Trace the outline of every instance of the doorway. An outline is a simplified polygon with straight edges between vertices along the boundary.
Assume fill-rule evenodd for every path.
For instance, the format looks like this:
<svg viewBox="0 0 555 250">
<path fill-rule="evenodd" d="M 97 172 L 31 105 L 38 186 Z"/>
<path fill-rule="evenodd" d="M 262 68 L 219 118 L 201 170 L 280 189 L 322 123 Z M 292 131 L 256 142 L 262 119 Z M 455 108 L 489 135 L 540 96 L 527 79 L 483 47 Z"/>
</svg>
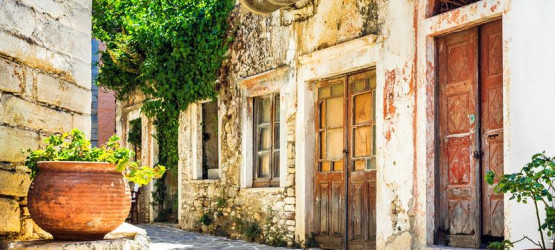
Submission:
<svg viewBox="0 0 555 250">
<path fill-rule="evenodd" d="M 374 69 L 354 73 L 322 81 L 316 83 L 317 89 L 315 120 L 317 136 L 316 144 L 314 212 L 315 216 L 314 221 L 317 240 L 324 248 L 375 249 L 376 229 L 376 140 L 375 113 L 376 91 L 376 73 Z"/>
<path fill-rule="evenodd" d="M 438 244 L 460 247 L 480 248 L 492 241 L 502 239 L 504 229 L 503 206 L 503 195 L 495 193 L 492 187 L 485 182 L 484 175 L 490 170 L 503 175 L 503 68 L 502 21 L 498 20 L 484 25 L 438 38 L 439 73 L 438 78 L 438 147 L 439 186 L 438 194 L 439 222 L 436 238 Z"/>
</svg>

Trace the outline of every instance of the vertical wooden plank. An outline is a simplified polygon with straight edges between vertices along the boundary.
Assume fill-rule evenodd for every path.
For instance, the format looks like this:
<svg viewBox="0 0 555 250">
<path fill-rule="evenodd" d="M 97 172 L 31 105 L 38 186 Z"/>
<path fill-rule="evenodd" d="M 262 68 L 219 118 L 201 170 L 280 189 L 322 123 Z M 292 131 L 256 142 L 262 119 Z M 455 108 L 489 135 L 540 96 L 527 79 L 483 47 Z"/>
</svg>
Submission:
<svg viewBox="0 0 555 250">
<path fill-rule="evenodd" d="M 483 25 L 480 30 L 481 60 L 480 78 L 481 84 L 481 118 L 482 123 L 481 136 L 481 140 L 484 154 L 482 160 L 482 177 L 490 170 L 498 174 L 503 174 L 503 62 L 502 33 L 502 21 L 499 20 Z M 482 185 L 483 235 L 494 237 L 502 237 L 504 229 L 503 202 L 503 195 L 495 193 L 492 186 L 488 185 L 482 178 Z"/>
<path fill-rule="evenodd" d="M 439 131 L 440 146 L 439 159 L 440 183 L 440 222 L 439 229 L 449 236 L 445 240 L 450 246 L 479 248 L 480 236 L 479 190 L 477 186 L 477 179 L 479 163 L 474 157 L 474 152 L 479 152 L 476 141 L 477 115 L 476 109 L 477 95 L 477 76 L 478 72 L 477 55 L 477 28 L 455 33 L 438 39 L 439 49 Z"/>
</svg>

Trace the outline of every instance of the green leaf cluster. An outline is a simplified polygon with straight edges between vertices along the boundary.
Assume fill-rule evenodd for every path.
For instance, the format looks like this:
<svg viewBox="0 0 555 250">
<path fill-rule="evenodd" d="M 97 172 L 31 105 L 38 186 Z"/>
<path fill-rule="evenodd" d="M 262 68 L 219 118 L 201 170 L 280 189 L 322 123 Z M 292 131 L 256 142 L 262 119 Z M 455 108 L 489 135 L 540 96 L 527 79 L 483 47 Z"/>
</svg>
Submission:
<svg viewBox="0 0 555 250">
<path fill-rule="evenodd" d="M 116 170 L 124 173 L 125 178 L 140 185 L 144 185 L 150 182 L 154 178 L 160 178 L 165 171 L 165 167 L 160 165 L 153 168 L 146 166 L 141 166 L 136 162 L 131 161 L 134 155 L 133 151 L 119 145 L 120 138 L 115 135 L 110 138 L 108 142 L 100 147 L 92 147 L 90 142 L 82 131 L 75 129 L 70 132 L 59 135 L 52 135 L 45 139 L 45 147 L 34 150 L 28 149 L 22 150 L 22 154 L 27 154 L 25 164 L 31 171 L 31 179 L 35 178 L 39 170 L 37 166 L 37 162 L 42 161 L 74 161 L 97 162 L 106 162 L 115 164 Z"/>
<path fill-rule="evenodd" d="M 101 67 L 97 80 L 98 84 L 115 91 L 119 99 L 123 99 L 131 93 L 138 90 L 148 96 L 141 110 L 149 117 L 154 118 L 160 150 L 159 161 L 171 169 L 176 168 L 178 159 L 177 144 L 178 116 L 191 103 L 215 97 L 217 93 L 217 82 L 219 71 L 230 41 L 228 33 L 228 17 L 235 4 L 233 0 L 162 0 L 155 1 L 144 0 L 94 0 L 93 5 L 93 36 L 106 44 L 106 51 L 101 54 Z"/>
<path fill-rule="evenodd" d="M 142 135 L 141 131 L 142 129 L 142 123 L 141 118 L 139 118 L 131 121 L 130 122 L 130 129 L 127 135 L 127 142 L 131 144 L 140 150 L 141 149 Z"/>
<path fill-rule="evenodd" d="M 523 239 L 527 239 L 542 249 L 546 249 L 545 241 L 543 237 L 543 232 L 546 232 L 548 236 L 552 236 L 555 232 L 555 209 L 553 206 L 553 194 L 555 191 L 555 186 L 553 182 L 555 179 L 555 157 L 549 157 L 543 153 L 532 155 L 531 161 L 524 166 L 520 172 L 498 176 L 494 172 L 488 171 L 485 177 L 487 184 L 492 185 L 498 180 L 497 184 L 495 185 L 494 190 L 499 193 L 510 193 L 509 199 L 525 204 L 530 201 L 534 204 L 536 211 L 536 217 L 538 224 L 538 230 L 541 236 L 541 241 L 536 242 L 525 236 Z M 511 242 L 502 242 L 490 245 L 490 248 L 501 249 L 507 248 Z M 544 206 L 546 217 L 543 221 L 540 220 L 538 204 L 543 204 Z"/>
</svg>

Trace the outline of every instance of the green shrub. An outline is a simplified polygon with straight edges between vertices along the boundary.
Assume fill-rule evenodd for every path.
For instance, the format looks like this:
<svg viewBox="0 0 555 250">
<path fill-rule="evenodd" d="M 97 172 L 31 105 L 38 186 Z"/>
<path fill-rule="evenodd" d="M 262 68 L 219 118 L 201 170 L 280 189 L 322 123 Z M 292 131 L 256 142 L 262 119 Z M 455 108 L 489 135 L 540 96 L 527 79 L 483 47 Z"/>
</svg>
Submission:
<svg viewBox="0 0 555 250">
<path fill-rule="evenodd" d="M 199 220 L 201 224 L 205 225 L 206 226 L 211 225 L 213 222 L 213 215 L 211 211 L 206 212 L 208 213 L 203 213 Z"/>
</svg>

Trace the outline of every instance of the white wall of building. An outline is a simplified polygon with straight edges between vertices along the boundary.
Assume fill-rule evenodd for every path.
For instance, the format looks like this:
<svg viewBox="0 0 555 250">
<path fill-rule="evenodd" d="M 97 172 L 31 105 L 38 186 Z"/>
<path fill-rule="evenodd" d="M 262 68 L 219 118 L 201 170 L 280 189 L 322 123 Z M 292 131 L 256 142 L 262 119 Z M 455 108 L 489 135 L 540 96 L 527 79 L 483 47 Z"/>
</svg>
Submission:
<svg viewBox="0 0 555 250">
<path fill-rule="evenodd" d="M 518 172 L 524 164 L 528 163 L 533 154 L 544 151 L 549 155 L 555 155 L 555 60 L 555 50 L 554 46 L 555 36 L 555 29 L 552 28 L 555 23 L 555 1 L 546 0 L 528 1 L 517 0 L 511 2 L 511 9 L 504 20 L 504 35 L 510 40 L 510 44 L 505 46 L 505 51 L 508 55 L 510 69 L 505 69 L 505 84 L 509 84 L 509 92 L 505 101 L 506 112 L 508 112 L 508 118 L 506 122 L 508 130 L 505 134 L 505 139 L 507 143 L 506 151 L 505 172 L 510 173 Z M 506 224 L 510 229 L 510 240 L 519 240 L 523 235 L 527 235 L 539 241 L 535 219 L 535 213 L 533 204 L 523 205 L 510 200 L 506 196 Z M 534 247 L 531 243 L 524 241 L 515 246 L 516 250 L 527 247 Z M 545 237 L 550 243 L 551 239 Z"/>
</svg>

